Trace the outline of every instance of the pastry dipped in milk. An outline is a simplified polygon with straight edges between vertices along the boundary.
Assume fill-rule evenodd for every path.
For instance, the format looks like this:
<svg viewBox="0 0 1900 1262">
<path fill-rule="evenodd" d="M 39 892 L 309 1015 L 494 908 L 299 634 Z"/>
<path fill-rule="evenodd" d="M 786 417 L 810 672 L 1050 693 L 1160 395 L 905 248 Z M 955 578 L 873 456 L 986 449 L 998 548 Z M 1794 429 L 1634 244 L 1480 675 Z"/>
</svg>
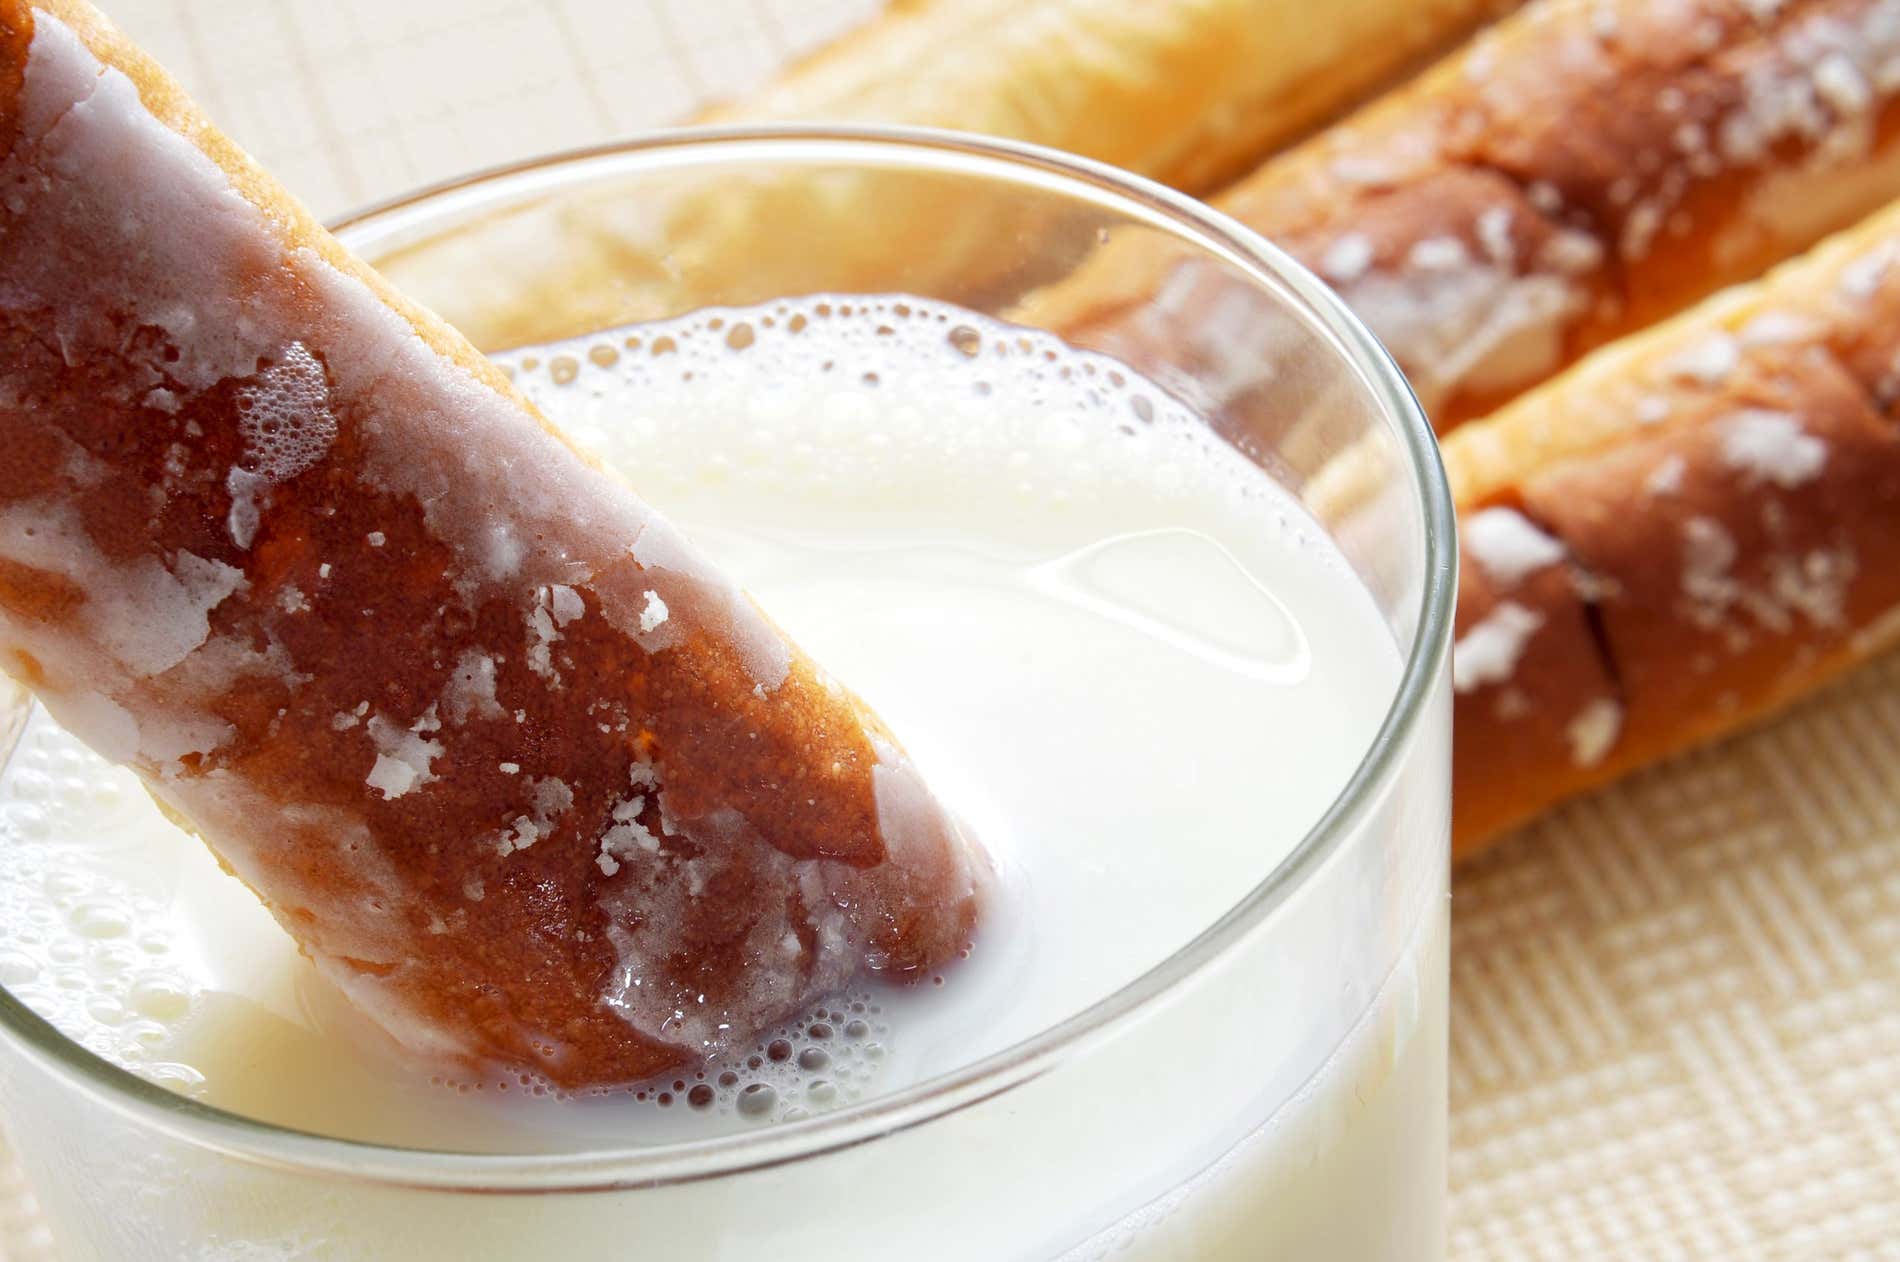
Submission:
<svg viewBox="0 0 1900 1262">
<path fill-rule="evenodd" d="M 625 485 L 564 442 L 454 330 L 389 290 L 202 118 L 170 79 L 79 0 L 0 0 L 0 659 L 68 728 L 137 772 L 161 805 L 199 834 L 355 1003 L 419 1055 L 533 1071 L 566 1088 L 624 1083 L 685 1062 L 751 1033 L 863 972 L 902 981 L 956 958 L 976 928 L 987 867 L 890 734 Z"/>
</svg>

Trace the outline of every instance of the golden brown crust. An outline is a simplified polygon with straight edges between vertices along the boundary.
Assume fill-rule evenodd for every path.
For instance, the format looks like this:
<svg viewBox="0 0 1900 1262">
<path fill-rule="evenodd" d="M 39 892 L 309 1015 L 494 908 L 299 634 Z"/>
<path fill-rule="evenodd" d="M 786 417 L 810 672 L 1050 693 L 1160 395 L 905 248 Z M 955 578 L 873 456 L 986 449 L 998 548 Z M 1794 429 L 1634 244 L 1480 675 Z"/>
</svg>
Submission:
<svg viewBox="0 0 1900 1262">
<path fill-rule="evenodd" d="M 1574 560 L 1565 555 L 1513 580 L 1493 575 L 1468 543 L 1462 550 L 1455 635 L 1467 648 L 1455 675 L 1456 702 L 1453 773 L 1455 828 L 1462 852 L 1470 839 L 1491 837 L 1525 816 L 1525 802 L 1551 800 L 1571 789 L 1575 732 L 1588 736 L 1587 726 L 1620 705 L 1620 692 L 1601 655 Z M 1493 508 L 1514 513 L 1516 509 L 1494 504 Z"/>
<path fill-rule="evenodd" d="M 995 135 L 1089 156 L 1199 193 L 1211 190 L 1516 0 L 1053 0 L 920 0 L 899 5 L 803 61 L 755 94 L 697 116 L 703 123 L 896 123 Z M 909 292 L 972 304 L 1043 281 L 1082 247 L 1070 220 L 1031 217 L 1019 190 L 1001 189 L 988 199 L 969 181 L 954 188 L 912 175 L 829 169 L 821 177 L 780 166 L 675 182 L 662 197 L 650 179 L 636 208 L 614 186 L 564 195 L 557 205 L 513 205 L 378 262 L 398 283 L 420 296 L 487 351 L 545 342 L 619 324 L 675 316 L 708 304 L 739 305 L 792 293 L 887 290 L 898 275 Z M 458 283 L 462 260 L 499 279 Z M 619 287 L 571 280 L 615 275 Z M 669 267 L 669 250 L 691 265 Z"/>
<path fill-rule="evenodd" d="M 9 191 L 0 222 L 0 630 L 6 666 L 91 739 L 109 737 L 166 806 L 191 822 L 325 969 L 405 1040 L 477 1063 L 530 1067 L 569 1087 L 626 1081 L 689 1059 L 720 1013 L 755 1029 L 840 982 L 843 957 L 898 978 L 952 959 L 973 929 L 979 877 L 955 830 L 869 713 L 821 674 L 616 482 L 565 444 L 460 336 L 350 257 L 279 187 L 200 117 L 171 80 L 79 0 L 0 1 L 0 145 Z M 111 285 L 156 260 L 229 280 L 183 281 L 178 302 Z M 321 430 L 321 443 L 272 471 L 271 444 Z M 694 995 L 707 1016 L 655 1017 L 657 994 Z M 141 106 L 75 59 L 89 56 L 127 76 Z M 216 165 L 209 178 L 185 159 L 180 135 Z M 191 179 L 212 178 L 216 190 L 193 203 Z M 511 531 L 483 560 L 491 526 Z"/>
<path fill-rule="evenodd" d="M 1330 280 L 1396 354 L 1441 432 L 1494 408 L 1588 352 L 1808 246 L 1900 193 L 1900 26 L 1880 0 L 1787 0 L 1770 6 L 1734 0 L 1545 0 L 1501 21 L 1430 71 L 1226 190 L 1214 201 Z M 1105 350 L 1144 335 L 1140 312 L 1171 269 L 1170 261 L 1114 249 L 1038 302 L 1032 313 Z"/>
<path fill-rule="evenodd" d="M 1429 54 L 1445 49 L 1485 19 L 1513 8 L 1518 0 L 1337 0 L 1320 6 L 1277 0 L 1153 0 L 1137 5 L 1100 0 L 906 0 L 888 5 L 880 16 L 794 63 L 763 89 L 703 111 L 692 121 L 717 124 L 777 121 L 882 121 L 941 126 L 1018 138 L 1107 161 L 1193 193 L 1210 192 Z"/>
<path fill-rule="evenodd" d="M 1458 804 L 1459 849 L 1467 853 L 1505 826 L 1563 797 L 1762 717 L 1888 643 L 1900 601 L 1900 572 L 1889 559 L 1900 522 L 1900 359 L 1900 207 L 1896 205 L 1756 283 L 1730 291 L 1648 332 L 1622 341 L 1445 442 L 1446 464 L 1467 530 L 1476 512 L 1501 502 L 1517 505 L 1564 548 L 1568 581 L 1486 585 L 1481 566 L 1469 567 L 1461 595 L 1460 628 L 1501 600 L 1517 601 L 1556 628 L 1579 606 L 1596 629 L 1592 644 L 1562 649 L 1575 660 L 1570 675 L 1529 673 L 1552 647 L 1532 634 L 1513 684 L 1528 699 L 1515 723 L 1494 721 L 1495 689 L 1465 688 L 1457 696 L 1456 759 L 1466 800 Z M 1614 684 L 1618 720 L 1581 756 L 1551 751 L 1528 768 L 1506 765 L 1557 716 L 1574 712 L 1579 682 L 1591 677 Z"/>
</svg>

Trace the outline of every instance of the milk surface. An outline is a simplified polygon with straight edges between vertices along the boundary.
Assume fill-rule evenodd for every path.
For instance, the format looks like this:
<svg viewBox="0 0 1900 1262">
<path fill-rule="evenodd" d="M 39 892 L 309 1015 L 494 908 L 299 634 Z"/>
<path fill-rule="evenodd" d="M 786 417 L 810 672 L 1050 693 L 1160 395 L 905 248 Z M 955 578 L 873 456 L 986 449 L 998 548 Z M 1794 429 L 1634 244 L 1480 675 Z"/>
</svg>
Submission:
<svg viewBox="0 0 1900 1262">
<path fill-rule="evenodd" d="M 1390 632 L 1346 564 L 1292 500 L 1150 384 L 1048 338 L 912 299 L 842 297 L 699 315 L 506 356 L 517 383 L 543 410 L 671 516 L 816 658 L 880 713 L 997 862 L 1000 894 L 965 961 L 910 989 L 866 988 L 838 995 L 718 1062 L 608 1097 L 559 1098 L 530 1079 L 494 1080 L 409 1064 L 320 980 L 250 895 L 153 808 L 129 773 L 109 767 L 37 712 L 0 780 L 0 982 L 99 1055 L 210 1104 L 323 1135 L 437 1150 L 520 1153 L 622 1148 L 752 1130 L 899 1091 L 1029 1038 L 1128 984 L 1202 932 L 1275 868 L 1342 790 L 1386 713 L 1401 666 Z M 1257 1166 L 1281 1133 L 1325 1119 L 1331 1136 L 1392 1131 L 1359 1146 L 1383 1161 L 1418 1144 L 1395 1122 L 1443 1070 L 1421 1029 L 1442 1020 L 1442 924 L 1427 912 L 1402 972 L 1409 998 L 1381 996 L 1318 1077 L 1287 1082 L 1288 1117 L 1223 1159 Z M 1075 1256 L 1133 1248 L 1151 1228 L 1134 1222 Z M 1194 1203 L 1257 1215 L 1246 1196 L 1198 1195 Z M 1237 1185 L 1211 1152 L 1209 1187 Z"/>
</svg>

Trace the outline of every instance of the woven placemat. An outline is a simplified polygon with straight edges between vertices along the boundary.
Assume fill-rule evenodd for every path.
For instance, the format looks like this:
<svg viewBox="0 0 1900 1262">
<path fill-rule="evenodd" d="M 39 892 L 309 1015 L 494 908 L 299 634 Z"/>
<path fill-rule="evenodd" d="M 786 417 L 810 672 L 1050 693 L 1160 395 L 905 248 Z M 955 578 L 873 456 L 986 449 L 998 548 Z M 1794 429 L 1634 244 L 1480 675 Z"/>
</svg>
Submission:
<svg viewBox="0 0 1900 1262">
<path fill-rule="evenodd" d="M 1557 812 L 1458 874 L 1454 893 L 1451 1255 L 1458 1262 L 1589 1262 L 1594 1259 L 1900 1261 L 1900 656 L 1870 666 L 1771 726 L 1656 770 Z M 323 216 L 469 169 L 660 125 L 708 99 L 743 91 L 785 60 L 875 10 L 875 0 L 103 0 L 117 20 L 178 74 L 210 113 Z M 0 1262 L 39 1262 L 52 1254 L 23 1181 L 0 1170 Z"/>
<path fill-rule="evenodd" d="M 1771 725 L 1650 772 L 1559 811 L 1457 874 L 1454 892 L 1452 1055 L 1452 1256 L 1462 1262 L 1600 1259 L 1900 1259 L 1900 656 L 1866 667 Z"/>
</svg>

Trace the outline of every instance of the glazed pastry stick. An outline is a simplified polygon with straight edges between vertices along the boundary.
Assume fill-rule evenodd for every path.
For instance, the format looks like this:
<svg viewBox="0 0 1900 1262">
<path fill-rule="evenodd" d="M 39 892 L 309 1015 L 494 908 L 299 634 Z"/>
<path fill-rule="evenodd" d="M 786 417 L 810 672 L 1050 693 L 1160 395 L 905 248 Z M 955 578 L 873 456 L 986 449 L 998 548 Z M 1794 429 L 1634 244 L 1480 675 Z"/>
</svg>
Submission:
<svg viewBox="0 0 1900 1262">
<path fill-rule="evenodd" d="M 1557 800 L 1761 718 L 1892 644 L 1900 623 L 1900 219 L 1897 204 L 1754 284 L 1735 288 L 1650 331 L 1614 344 L 1496 414 L 1450 436 L 1443 452 L 1461 517 L 1463 564 L 1454 664 L 1456 847 L 1465 853 Z"/>
<path fill-rule="evenodd" d="M 1441 433 L 1495 408 L 1598 346 L 1671 315 L 1725 285 L 1747 280 L 1900 195 L 1900 5 L 1890 0 L 1540 0 L 1501 20 L 1437 66 L 1220 193 L 1214 204 L 1284 247 L 1331 283 L 1394 354 Z M 1139 237 L 1105 248 L 1070 280 L 1038 297 L 1026 317 L 1143 367 L 1143 346 L 1154 340 L 1215 356 L 1250 323 L 1234 316 L 1246 288 L 1160 253 Z"/>
<path fill-rule="evenodd" d="M 175 85 L 81 0 L 0 1 L 0 661 L 91 745 L 136 769 L 159 801 L 204 839 L 353 1001 L 419 1054 L 531 1071 L 569 1088 L 635 1080 L 746 1036 L 862 972 L 906 980 L 957 956 L 974 929 L 984 867 L 891 737 L 626 487 L 564 443 L 453 330 L 390 291 L 197 114 Z"/>
</svg>

